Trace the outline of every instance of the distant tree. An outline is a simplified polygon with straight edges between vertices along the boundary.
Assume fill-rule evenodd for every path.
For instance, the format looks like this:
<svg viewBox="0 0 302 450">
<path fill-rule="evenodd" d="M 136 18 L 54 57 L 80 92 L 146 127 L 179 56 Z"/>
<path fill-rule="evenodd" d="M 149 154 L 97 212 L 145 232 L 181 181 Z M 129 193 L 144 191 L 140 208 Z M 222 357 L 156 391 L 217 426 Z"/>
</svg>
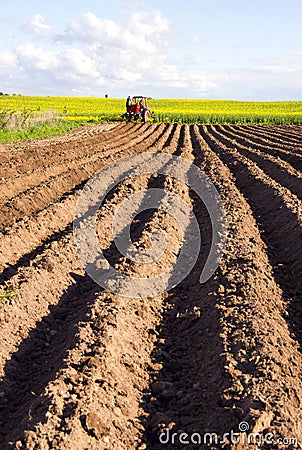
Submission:
<svg viewBox="0 0 302 450">
<path fill-rule="evenodd" d="M 105 98 L 108 98 L 108 94 L 105 94 Z"/>
<path fill-rule="evenodd" d="M 2 92 L 0 92 L 0 96 L 6 95 Z"/>
</svg>

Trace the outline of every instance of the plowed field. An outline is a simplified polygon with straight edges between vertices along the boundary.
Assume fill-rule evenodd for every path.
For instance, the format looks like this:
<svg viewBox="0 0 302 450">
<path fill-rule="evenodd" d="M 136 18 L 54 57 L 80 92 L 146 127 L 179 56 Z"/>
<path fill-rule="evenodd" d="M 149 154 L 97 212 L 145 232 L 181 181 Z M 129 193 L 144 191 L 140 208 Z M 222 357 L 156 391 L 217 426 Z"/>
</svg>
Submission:
<svg viewBox="0 0 302 450">
<path fill-rule="evenodd" d="M 56 138 L 0 146 L 1 228 L 0 242 L 1 292 L 5 293 L 0 304 L 0 337 L 1 341 L 0 370 L 0 449 L 60 449 L 64 450 L 105 449 L 246 448 L 281 449 L 302 448 L 302 384 L 301 372 L 302 314 L 302 128 L 298 126 L 210 126 L 159 124 L 149 125 L 119 123 L 87 127 Z M 133 192 L 153 186 L 173 191 L 191 206 L 203 231 L 200 257 L 189 276 L 169 292 L 153 298 L 125 298 L 103 290 L 86 274 L 76 254 L 72 228 L 76 203 L 87 180 L 98 170 L 121 157 L 146 151 L 160 151 L 186 158 L 200 168 L 212 181 L 220 194 L 228 221 L 228 239 L 224 255 L 214 276 L 204 284 L 199 284 L 199 277 L 211 240 L 211 224 L 204 206 L 185 185 L 162 176 L 139 176 L 112 191 L 100 211 L 99 236 L 100 244 L 117 267 L 146 277 L 146 268 L 134 266 L 115 252 L 107 232 L 111 225 L 114 207 Z M 172 221 L 158 211 L 151 210 L 139 216 L 133 225 L 132 234 L 142 248 L 148 248 L 148 233 L 153 228 L 163 228 L 171 237 L 169 243 L 171 250 L 162 256 L 160 267 L 173 263 L 173 248 L 179 244 L 179 237 Z M 272 442 L 262 442 L 255 445 L 235 444 L 224 433 L 244 431 L 242 423 L 248 424 L 248 433 L 272 434 Z M 207 433 L 215 433 L 222 442 L 182 443 L 194 433 L 202 437 Z M 166 445 L 158 440 L 162 432 L 171 439 Z M 180 438 L 181 431 L 189 436 Z"/>
</svg>

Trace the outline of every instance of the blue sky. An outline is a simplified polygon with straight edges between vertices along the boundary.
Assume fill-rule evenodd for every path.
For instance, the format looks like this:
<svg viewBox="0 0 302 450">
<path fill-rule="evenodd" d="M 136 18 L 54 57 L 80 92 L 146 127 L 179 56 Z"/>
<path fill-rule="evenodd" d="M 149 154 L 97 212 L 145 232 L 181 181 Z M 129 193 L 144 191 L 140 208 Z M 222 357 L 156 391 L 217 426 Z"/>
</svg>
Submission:
<svg viewBox="0 0 302 450">
<path fill-rule="evenodd" d="M 271 0 L 247 2 L 236 0 L 190 0 L 140 1 L 54 0 L 50 2 L 13 0 L 2 5 L 0 15 L 0 91 L 10 93 L 22 93 L 28 95 L 80 95 L 121 97 L 142 93 L 158 98 L 169 97 L 247 100 L 302 100 L 302 65 L 301 30 L 302 0 L 276 1 Z"/>
</svg>

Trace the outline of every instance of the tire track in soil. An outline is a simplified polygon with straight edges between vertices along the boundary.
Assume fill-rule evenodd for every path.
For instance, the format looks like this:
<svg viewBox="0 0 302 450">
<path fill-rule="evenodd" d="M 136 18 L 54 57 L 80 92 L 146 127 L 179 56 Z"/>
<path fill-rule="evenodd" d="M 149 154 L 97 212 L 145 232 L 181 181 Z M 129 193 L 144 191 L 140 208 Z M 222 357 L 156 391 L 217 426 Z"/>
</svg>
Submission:
<svg viewBox="0 0 302 450">
<path fill-rule="evenodd" d="M 226 137 L 230 135 L 230 133 L 225 133 L 225 130 L 223 126 L 218 126 L 215 128 L 208 128 L 209 133 L 227 147 L 231 149 L 236 149 L 241 154 L 257 164 L 265 173 L 276 181 L 281 185 L 287 188 L 301 200 L 302 198 L 302 173 L 295 169 L 288 163 L 287 163 L 278 157 L 274 157 L 258 150 L 259 149 L 254 149 L 249 146 L 245 146 L 236 142 L 236 133 L 231 133 L 232 140 L 231 141 Z"/>
<path fill-rule="evenodd" d="M 26 356 L 27 360 L 31 353 L 31 348 L 35 348 L 35 344 L 36 340 L 30 336 L 27 340 L 29 342 L 24 346 L 28 351 L 22 353 L 22 358 L 20 355 L 21 362 L 24 361 L 23 366 L 19 367 L 18 369 L 26 374 L 25 378 L 31 378 L 31 376 L 28 376 L 28 371 L 26 365 L 26 361 L 25 356 Z M 143 142 L 145 147 L 148 143 L 151 148 L 152 144 L 162 137 L 162 131 L 161 133 L 162 126 L 160 127 L 153 127 L 152 141 L 148 140 L 148 138 Z M 134 150 L 139 151 L 145 150 L 143 146 L 140 150 L 136 145 Z M 45 327 L 45 322 L 43 319 L 41 322 L 42 329 L 44 325 Z M 29 403 L 26 403 L 24 412 L 28 407 Z M 38 327 L 38 334 L 33 336 L 39 336 L 40 331 L 39 330 L 39 324 Z M 13 388 L 14 395 L 18 396 L 14 390 L 15 385 Z M 154 132 L 154 130 L 159 130 L 159 132 Z M 47 384 L 49 380 L 48 381 L 48 377 L 45 385 Z M 69 297 L 67 294 L 66 298 L 68 299 Z M 73 290 L 73 295 L 75 295 L 74 292 Z M 165 128 L 169 128 L 164 126 L 163 126 Z M 55 305 L 55 310 L 57 307 Z M 24 357 L 23 353 L 25 353 Z M 53 352 L 53 346 L 52 349 Z M 20 360 L 19 363 L 20 366 Z M 155 141 L 154 139 L 155 136 Z M 61 362 L 61 357 L 60 360 Z"/>
</svg>

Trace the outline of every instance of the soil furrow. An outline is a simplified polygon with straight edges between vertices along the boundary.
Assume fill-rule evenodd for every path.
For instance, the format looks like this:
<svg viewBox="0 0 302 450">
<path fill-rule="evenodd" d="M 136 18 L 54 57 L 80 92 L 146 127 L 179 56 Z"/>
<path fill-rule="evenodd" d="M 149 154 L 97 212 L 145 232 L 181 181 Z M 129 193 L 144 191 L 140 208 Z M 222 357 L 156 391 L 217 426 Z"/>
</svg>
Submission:
<svg viewBox="0 0 302 450">
<path fill-rule="evenodd" d="M 48 324 L 48 319 L 43 318 L 34 331 L 26 340 L 24 346 L 22 345 L 21 347 L 15 355 L 15 359 L 19 362 L 18 367 L 16 373 L 14 367 L 13 362 L 12 364 L 14 375 L 17 380 L 21 372 L 23 381 L 24 379 L 24 384 L 20 383 L 20 391 L 16 391 L 19 385 L 9 380 L 9 388 L 7 385 L 8 381 L 6 378 L 3 385 L 6 393 L 5 396 L 5 400 L 13 398 L 13 397 L 18 398 L 22 397 L 21 392 L 25 391 L 24 392 L 24 403 L 21 409 L 20 407 L 17 414 L 14 410 L 14 405 L 10 400 L 9 403 L 10 405 L 7 412 L 10 417 L 11 415 L 11 425 L 14 429 L 19 422 L 22 418 L 24 427 L 26 422 L 28 426 L 33 422 L 27 417 L 27 413 L 29 406 L 32 414 L 32 397 L 30 393 L 30 389 L 35 385 L 39 385 L 33 390 L 37 391 L 36 394 L 38 396 L 40 395 L 49 381 L 53 379 L 55 371 L 50 374 L 46 374 L 46 380 L 44 376 L 42 379 L 42 387 L 40 382 L 39 384 L 39 377 L 33 377 L 33 374 L 28 373 L 32 371 L 32 367 L 28 367 L 27 361 L 31 359 L 31 354 L 34 353 L 34 357 L 36 366 L 35 373 L 37 373 L 37 367 L 45 363 L 52 368 L 53 364 L 57 369 L 60 367 L 56 361 L 58 360 L 61 364 L 63 360 L 62 354 L 66 356 L 66 348 L 70 346 L 70 340 L 66 343 L 66 335 L 60 336 L 58 342 L 54 342 L 54 346 L 50 350 L 48 349 L 45 356 L 45 351 L 40 357 L 36 355 L 35 350 L 39 341 L 41 340 L 41 333 L 43 332 L 40 330 L 45 328 L 45 323 Z M 32 252 L 30 263 L 30 269 L 37 264 L 38 273 L 40 273 L 42 263 L 42 269 L 46 268 L 46 277 L 48 270 L 52 271 L 54 267 L 60 269 L 60 261 L 66 261 L 67 258 L 64 257 L 64 252 L 60 252 L 57 256 L 57 260 L 49 261 L 49 258 L 46 258 L 45 253 L 46 253 L 44 244 L 42 249 L 41 247 L 42 254 L 36 250 Z M 26 269 L 31 270 L 26 267 L 20 270 L 20 261 L 18 261 L 18 270 L 16 274 L 16 268 L 9 268 L 8 270 L 11 276 L 10 283 L 11 281 L 11 287 L 15 289 L 15 286 L 18 282 L 18 278 L 22 278 Z M 69 252 L 71 247 L 73 250 L 73 245 L 72 234 L 67 241 L 64 237 L 66 234 L 64 231 L 63 235 L 63 240 L 65 239 L 65 244 L 59 241 L 55 241 L 58 236 L 52 236 L 55 240 L 51 244 L 51 248 L 55 244 L 60 250 L 61 246 L 67 248 Z M 152 142 L 147 137 L 143 144 L 148 144 L 151 146 L 153 142 L 157 142 L 158 135 L 161 135 L 161 127 L 157 126 L 153 128 L 152 138 Z M 37 291 L 34 287 L 34 282 L 31 282 L 28 286 L 28 281 L 25 285 L 25 292 L 32 291 L 36 293 Z M 24 324 L 31 325 L 34 319 L 35 321 L 37 314 L 32 310 L 27 311 L 29 312 L 31 319 L 28 324 L 25 320 Z M 18 338 L 26 336 L 26 330 L 18 330 L 17 336 L 15 339 L 18 343 Z M 64 349 L 63 353 L 59 351 L 55 357 L 53 353 L 57 345 L 59 349 L 60 347 L 64 342 Z M 51 283 L 52 288 L 49 293 L 50 294 L 55 291 L 58 283 L 54 282 L 54 277 L 50 277 L 52 278 Z M 74 267 L 80 263 L 75 264 L 74 261 L 70 261 L 70 257 L 66 267 L 69 273 L 70 269 L 69 266 Z M 61 310 L 62 300 L 61 299 L 57 305 L 55 305 L 54 310 Z M 29 384 L 28 389 L 24 390 L 24 385 L 27 379 L 31 379 L 31 383 L 26 383 Z M 18 288 L 18 297 L 22 296 L 22 289 L 24 289 L 24 286 Z M 81 318 L 84 315 L 82 310 L 85 305 L 85 299 L 82 303 L 82 309 L 80 309 Z M 76 291 L 68 288 L 67 292 L 71 291 L 72 294 L 70 298 L 74 297 Z M 68 305 L 69 304 L 65 302 L 69 299 L 69 295 L 70 294 L 66 295 L 67 300 L 63 302 L 66 308 L 69 309 Z M 68 313 L 72 318 L 72 320 L 75 320 L 74 315 L 72 309 Z M 79 287 L 81 295 L 85 291 L 85 286 Z M 22 257 L 27 267 L 28 266 L 28 258 Z M 57 329 L 58 323 L 55 327 L 50 329 L 50 334 Z M 8 315 L 4 309 L 3 313 L 5 317 L 5 321 L 8 317 Z M 10 362 L 8 362 L 7 370 L 10 374 Z M 27 281 L 33 278 L 33 277 L 26 275 Z M 40 281 L 40 286 L 42 285 L 44 289 L 46 284 Z M 74 339 L 74 333 L 70 333 L 72 334 L 72 343 Z M 73 208 L 68 207 L 69 211 L 70 209 L 73 214 Z M 42 280 L 45 276 L 42 272 Z M 69 328 L 67 323 L 67 331 L 68 332 Z M 6 357 L 10 353 L 11 352 L 6 353 Z M 36 264 L 35 259 L 39 260 Z M 64 299 L 65 299 L 65 293 L 62 298 Z M 68 233 L 68 224 L 66 230 Z M 59 320 L 62 320 L 61 314 Z M 139 150 L 137 146 L 135 150 Z M 15 276 L 15 280 L 11 279 Z M 42 409 L 45 407 L 40 405 Z M 55 295 L 53 299 L 55 302 Z M 22 311 L 22 304 L 21 306 L 21 313 Z M 52 357 L 51 361 L 48 360 Z M 46 306 L 48 303 L 46 300 Z M 49 333 L 49 327 L 48 329 L 48 335 Z M 21 360 L 22 364 L 19 364 Z M 62 279 L 62 277 L 57 277 Z M 46 344 L 48 342 L 46 339 Z M 5 332 L 5 329 L 2 330 Z M 5 358 L 5 355 L 2 356 Z"/>
<path fill-rule="evenodd" d="M 255 201 L 258 206 L 256 221 L 251 216 L 256 214 L 254 207 L 250 205 L 249 198 L 245 201 L 238 192 L 233 186 L 226 198 L 223 191 L 233 183 L 238 183 L 237 164 L 235 166 L 235 179 L 213 154 L 213 149 L 222 161 L 226 164 L 230 150 L 222 149 L 208 137 L 208 130 L 204 127 L 200 129 L 202 137 L 206 139 L 208 151 L 204 169 L 217 165 L 216 171 L 212 169 L 210 175 L 223 198 L 225 207 L 229 212 L 228 216 L 230 233 L 229 244 L 230 253 L 226 252 L 226 263 L 221 264 L 222 285 L 225 289 L 220 289 L 220 307 L 226 316 L 221 322 L 228 329 L 228 321 L 235 325 L 228 330 L 228 350 L 232 349 L 231 355 L 237 362 L 237 369 L 246 374 L 240 382 L 250 380 L 242 394 L 241 402 L 236 401 L 236 406 L 242 407 L 247 412 L 246 405 L 250 409 L 247 415 L 252 419 L 258 414 L 265 416 L 271 414 L 270 431 L 282 436 L 288 435 L 291 427 L 287 421 L 291 420 L 293 435 L 299 437 L 299 420 L 295 414 L 300 414 L 296 397 L 301 398 L 302 390 L 301 381 L 301 358 L 289 311 L 289 300 L 288 295 L 292 286 L 282 284 L 282 293 L 275 281 L 276 260 L 272 261 L 270 244 L 268 250 L 263 243 L 258 229 L 264 212 L 262 191 L 258 191 Z M 250 182 L 245 173 L 241 178 L 240 188 L 244 186 L 253 189 L 255 181 Z M 293 395 L 284 392 L 283 385 L 292 386 Z M 234 269 L 239 264 L 240 275 L 235 276 Z M 243 343 L 249 343 L 249 348 L 242 352 Z M 283 255 L 290 253 L 282 246 Z M 291 408 L 295 409 L 296 413 L 291 414 Z M 271 198 L 266 204 L 270 206 Z M 230 200 L 235 202 L 234 208 Z M 238 323 L 243 319 L 242 326 Z M 239 203 L 237 195 L 241 196 Z M 277 445 L 272 448 L 282 448 Z M 236 258 L 234 251 L 238 253 Z M 234 310 L 230 309 L 233 304 Z M 242 189 L 245 195 L 246 190 Z"/>
<path fill-rule="evenodd" d="M 120 384 L 126 375 L 129 402 L 136 414 L 131 419 L 131 413 L 125 411 L 119 395 L 115 396 L 114 401 L 115 407 L 112 411 L 112 398 L 113 392 L 108 392 L 108 388 L 101 386 L 98 390 L 103 406 L 98 409 L 98 417 L 107 417 L 107 421 L 104 425 L 105 429 L 109 427 L 110 422 L 115 424 L 107 435 L 111 448 L 128 448 L 135 447 L 142 432 L 142 424 L 136 421 L 139 415 L 139 403 L 143 392 L 148 386 L 150 375 L 158 369 L 158 364 L 151 361 L 150 357 L 156 336 L 152 331 L 160 328 L 160 314 L 163 307 L 163 297 L 157 297 L 146 301 L 127 299 L 130 305 L 134 304 L 139 317 L 132 316 L 129 324 L 129 314 L 133 313 L 131 306 L 117 313 L 116 319 L 120 324 L 117 330 L 112 335 L 107 357 L 103 361 L 104 367 L 110 370 L 109 374 L 102 373 L 103 384 L 106 386 L 115 382 L 117 376 Z M 143 248 L 146 237 L 143 229 L 147 230 L 155 226 L 160 226 L 164 229 L 163 225 L 164 221 L 161 217 L 162 213 L 155 212 L 150 215 L 142 215 L 135 227 L 138 231 L 137 234 L 134 228 L 133 234 L 138 240 L 138 244 Z M 178 127 L 177 133 L 173 134 L 173 141 L 177 145 L 171 146 L 172 138 L 169 147 L 163 149 L 179 153 L 180 148 L 187 146 L 189 136 L 188 129 Z M 172 189 L 169 180 L 164 181 L 159 177 L 155 180 L 151 180 L 147 183 L 147 187 L 163 187 L 167 189 Z M 136 342 L 140 349 L 140 359 L 144 357 L 144 367 L 142 367 L 128 342 Z M 77 430 L 77 414 L 70 418 L 71 430 Z M 96 406 L 93 401 L 85 399 L 86 410 L 90 410 Z M 61 444 L 62 448 L 67 448 L 71 440 L 66 437 Z M 146 330 L 141 331 L 141 313 L 145 321 Z M 104 220 L 111 222 L 110 213 L 107 209 Z M 112 205 L 118 200 L 120 192 L 117 192 L 115 198 L 111 199 Z M 38 433 L 45 434 L 46 427 L 41 428 Z M 145 275 L 142 269 L 138 270 L 137 275 Z M 150 329 L 148 323 L 148 315 L 150 321 L 154 328 Z M 138 340 L 137 329 L 143 334 Z M 124 269 L 127 269 L 127 261 L 124 259 Z M 134 400 L 132 392 L 138 389 Z M 95 442 L 91 448 L 97 448 L 97 442 Z M 137 187 L 144 187 L 141 181 Z M 135 181 L 132 181 L 132 188 L 135 187 Z M 127 324 L 126 330 L 121 324 Z M 116 410 L 123 411 L 117 415 Z M 124 195 L 130 194 L 125 190 Z M 145 341 L 145 348 L 141 346 Z M 118 432 L 115 427 L 121 428 Z M 170 226 L 171 220 L 166 225 Z M 143 313 L 139 312 L 143 307 Z M 122 438 L 119 431 L 122 430 Z M 74 439 L 75 432 L 71 438 Z M 175 232 L 171 236 L 176 236 Z M 112 368 L 114 364 L 114 372 Z"/>
<path fill-rule="evenodd" d="M 166 146 L 167 146 L 167 142 L 170 138 L 171 140 L 173 135 L 175 131 L 175 130 L 174 126 L 171 124 L 166 124 L 165 131 L 156 142 L 156 149 L 161 150 Z M 147 147 L 151 150 L 152 150 L 152 145 L 151 147 Z"/>
<path fill-rule="evenodd" d="M 279 134 L 280 134 L 280 138 L 284 139 L 287 142 L 301 143 L 301 125 L 297 128 L 293 126 L 270 126 L 265 128 L 265 130 L 268 136 L 272 136 L 271 135 L 275 136 Z"/>
<path fill-rule="evenodd" d="M 273 142 L 271 138 L 264 139 L 262 133 L 255 132 L 250 133 L 245 127 L 245 129 L 225 125 L 223 128 L 225 136 L 231 140 L 235 140 L 239 143 L 247 142 L 245 144 L 263 151 L 272 151 L 276 152 L 279 151 L 283 154 L 294 154 L 300 157 L 302 150 L 301 144 L 299 147 L 295 147 L 292 145 L 285 145 L 284 143 L 277 145 Z"/>
<path fill-rule="evenodd" d="M 297 170 L 302 171 L 302 156 L 287 151 L 266 146 L 264 149 L 262 145 L 255 142 L 249 142 L 249 140 L 238 137 L 230 139 L 230 140 L 234 145 L 239 144 L 247 146 L 249 144 L 252 149 L 256 149 L 263 152 L 265 151 L 268 154 L 273 156 L 278 157 L 287 162 Z"/>
<path fill-rule="evenodd" d="M 64 193 L 62 197 L 57 199 L 56 203 L 50 205 L 29 217 L 25 217 L 7 229 L 1 238 L 0 247 L 1 251 L 0 260 L 1 267 L 7 267 L 8 264 L 15 264 L 17 260 L 25 254 L 30 252 L 50 235 L 55 232 L 64 229 L 73 220 L 73 216 L 78 194 L 89 177 L 106 165 L 109 161 L 111 162 L 123 154 L 124 156 L 145 150 L 146 146 L 154 144 L 154 137 L 152 134 L 153 126 L 150 135 L 143 140 L 139 137 L 139 142 L 135 142 L 131 141 L 121 149 L 121 153 L 110 154 L 107 158 L 96 163 L 94 169 L 90 168 L 83 177 L 82 183 L 75 185 L 71 191 Z M 156 142 L 156 136 L 160 129 L 156 130 L 155 137 Z"/>
<path fill-rule="evenodd" d="M 29 156 L 31 151 L 32 152 L 38 149 L 43 155 L 45 151 L 49 156 L 49 149 L 54 148 L 59 148 L 63 145 L 70 143 L 72 148 L 79 142 L 89 140 L 102 133 L 106 136 L 114 136 L 115 132 L 123 132 L 127 127 L 127 123 L 114 123 L 110 124 L 85 125 L 79 129 L 75 129 L 68 132 L 63 135 L 46 138 L 37 139 L 32 141 L 31 140 L 18 142 L 14 142 L 7 144 L 0 144 L 0 150 L 4 153 L 12 153 L 12 155 L 18 159 L 22 156 Z M 1 155 L 1 158 L 5 158 L 9 155 Z M 25 155 L 21 155 L 23 151 Z"/>
<path fill-rule="evenodd" d="M 102 148 L 107 151 L 107 143 L 110 142 L 110 145 L 117 143 L 122 140 L 126 140 L 136 136 L 140 126 L 134 123 L 133 127 L 129 126 L 129 130 L 123 128 L 122 133 L 118 135 L 118 129 L 114 135 L 105 133 L 100 130 L 100 135 L 95 134 L 88 139 L 81 141 L 76 141 L 71 144 L 67 141 L 60 144 L 59 142 L 53 146 L 47 147 L 47 155 L 40 151 L 38 147 L 34 149 L 30 149 L 30 154 L 25 157 L 27 158 L 18 158 L 18 163 L 22 166 L 20 167 L 16 166 L 14 161 L 9 161 L 10 169 L 7 171 L 7 164 L 3 169 L 5 177 L 1 177 L 3 182 L 8 180 L 21 178 L 24 174 L 28 175 L 52 166 L 53 165 L 64 164 L 67 156 L 67 160 L 71 160 L 76 158 L 85 152 L 93 153 L 96 148 L 100 149 L 100 141 L 102 144 Z M 13 157 L 15 153 L 10 153 L 9 158 Z M 23 162 L 27 167 L 22 168 Z"/>
<path fill-rule="evenodd" d="M 289 147 L 290 150 L 301 149 L 302 144 L 301 143 L 301 138 L 294 139 L 290 139 L 288 136 L 284 135 L 279 131 L 274 131 L 271 126 L 225 126 L 226 130 L 238 132 L 239 131 L 245 134 L 247 131 L 249 136 L 259 137 L 259 138 L 264 140 L 265 143 L 269 142 L 273 145 L 279 146 L 284 149 L 284 148 Z"/>
<path fill-rule="evenodd" d="M 222 144 L 231 149 L 235 149 L 244 156 L 245 156 L 254 162 L 268 175 L 281 185 L 287 188 L 301 200 L 302 200 L 302 173 L 295 169 L 288 163 L 276 156 L 272 156 L 266 153 L 238 143 L 236 141 L 236 134 L 232 132 L 232 141 L 229 141 L 225 136 L 224 127 L 217 126 L 208 128 L 209 133 L 221 142 Z M 236 145 L 233 144 L 235 140 Z"/>
<path fill-rule="evenodd" d="M 15 143 L 13 148 L 11 145 L 10 151 L 2 154 L 0 153 L 1 160 L 0 169 L 0 176 L 5 179 L 9 177 L 16 176 L 20 173 L 30 172 L 46 164 L 52 164 L 64 159 L 66 150 L 72 155 L 76 156 L 81 143 L 87 147 L 90 143 L 92 147 L 98 143 L 98 138 L 99 134 L 96 132 L 88 138 L 84 136 L 82 140 L 75 140 L 66 138 L 62 140 L 49 141 L 46 145 L 43 139 L 41 141 L 41 145 L 32 144 L 31 142 L 26 143 Z M 116 135 L 112 129 L 106 132 L 101 127 L 95 129 L 109 139 Z M 117 126 L 117 133 L 121 126 Z"/>
<path fill-rule="evenodd" d="M 269 361 L 275 346 L 274 339 L 268 339 L 273 326 L 275 338 L 281 339 L 285 333 L 290 343 L 290 352 L 287 347 L 288 343 L 282 346 L 288 360 L 294 355 L 296 365 L 302 361 L 296 344 L 290 337 L 285 320 L 280 316 L 280 311 L 285 309 L 281 293 L 274 281 L 271 268 L 251 210 L 235 187 L 229 172 L 212 153 L 195 131 L 190 129 L 194 148 L 195 162 L 211 177 L 222 196 L 228 215 L 231 236 L 218 275 L 201 287 L 198 282 L 198 266 L 185 281 L 169 294 L 168 301 L 171 306 L 165 313 L 154 354 L 155 361 L 161 368 L 151 389 L 151 396 L 146 396 L 144 407 L 148 415 L 145 438 L 148 448 L 163 448 L 158 439 L 159 432 L 168 428 L 171 435 L 181 430 L 187 434 L 213 432 L 221 436 L 232 429 L 238 430 L 239 421 L 246 420 L 256 429 L 258 419 L 267 417 L 277 434 L 287 436 L 286 422 L 291 416 L 290 409 L 284 413 L 284 427 L 278 426 L 279 416 L 278 401 L 279 393 L 269 401 L 275 388 L 274 384 L 267 381 L 268 372 L 272 366 L 277 380 L 280 373 L 279 361 L 269 367 Z M 294 384 L 289 373 L 289 383 Z M 203 210 L 198 206 L 197 215 Z M 258 260 L 254 261 L 254 254 L 258 255 Z M 253 283 L 257 275 L 257 286 Z M 175 448 L 171 443 L 167 448 Z M 264 360 L 266 364 L 257 364 Z M 209 448 L 205 445 L 199 448 Z"/>
<path fill-rule="evenodd" d="M 2 208 L 1 224 L 3 229 L 24 216 L 39 212 L 50 203 L 55 201 L 59 201 L 63 194 L 69 191 L 74 187 L 75 183 L 83 182 L 87 177 L 87 171 L 92 174 L 98 170 L 101 163 L 104 159 L 112 158 L 112 148 L 105 152 L 101 150 L 90 156 L 87 161 L 75 168 L 71 168 L 55 177 L 52 177 L 44 183 L 35 187 L 31 188 L 11 199 L 6 201 Z M 134 139 L 130 141 L 131 145 L 138 145 L 148 140 L 149 136 L 157 136 L 161 127 L 158 124 L 151 132 L 146 129 L 140 136 L 140 134 Z M 116 145 L 116 155 L 121 153 L 129 146 L 129 142 Z"/>
<path fill-rule="evenodd" d="M 76 164 L 83 159 L 87 158 L 95 152 L 95 146 L 89 146 L 86 141 L 84 146 L 77 145 L 76 152 L 74 148 L 68 156 L 69 148 L 68 142 L 65 144 L 64 155 L 63 159 L 58 158 L 49 165 L 45 164 L 42 157 L 41 159 L 42 165 L 24 173 L 18 173 L 11 177 L 3 178 L 0 183 L 2 197 L 9 198 L 16 196 L 17 194 L 46 180 L 52 176 L 60 173 L 72 164 Z M 114 140 L 119 141 L 124 135 L 129 139 L 130 135 L 125 132 L 121 135 L 116 134 L 111 139 L 112 143 Z M 105 133 L 101 133 L 102 141 L 105 137 Z M 135 128 L 132 133 L 134 135 L 138 132 Z M 103 145 L 102 151 L 105 151 L 105 145 Z"/>
<path fill-rule="evenodd" d="M 128 125 L 124 122 L 111 122 L 113 123 L 101 124 L 87 124 L 81 127 L 73 129 L 63 135 L 55 136 L 33 140 L 24 141 L 20 142 L 15 142 L 4 144 L 0 144 L 0 152 L 21 151 L 37 148 L 49 147 L 50 145 L 59 144 L 70 141 L 88 138 L 103 131 L 107 132 L 111 129 L 115 128 L 120 130 Z"/>
<path fill-rule="evenodd" d="M 213 139 L 205 128 L 201 131 L 206 140 L 213 145 L 213 149 L 230 168 L 236 177 L 236 183 L 246 197 L 253 211 L 259 227 L 268 246 L 268 252 L 274 268 L 274 273 L 288 300 L 288 311 L 291 324 L 291 330 L 296 336 L 301 346 L 302 340 L 301 325 L 302 310 L 299 304 L 301 285 L 301 260 L 300 255 L 302 251 L 302 209 L 300 201 L 286 189 L 281 187 L 267 176 L 257 165 L 235 151 L 228 148 Z"/>
<path fill-rule="evenodd" d="M 11 145 L 0 148 L 0 156 L 6 158 L 11 151 L 21 172 L 14 179 L 37 181 L 11 202 L 12 221 L 0 238 L 1 292 L 13 292 L 0 305 L 0 337 L 2 344 L 0 360 L 0 448 L 32 450 L 169 449 L 181 448 L 181 432 L 201 440 L 199 445 L 187 444 L 187 448 L 240 450 L 247 446 L 234 445 L 228 440 L 218 443 L 225 433 L 238 433 L 240 422 L 248 422 L 250 433 L 272 433 L 275 443 L 250 446 L 261 449 L 292 450 L 300 445 L 277 444 L 276 438 L 302 438 L 299 420 L 302 398 L 301 260 L 302 240 L 301 228 L 302 214 L 299 156 L 288 153 L 301 134 L 301 127 L 264 127 L 248 127 L 123 124 L 105 127 L 89 127 L 64 136 L 35 142 L 18 149 Z M 195 163 L 214 183 L 221 197 L 228 221 L 228 241 L 217 271 L 205 284 L 199 284 L 199 277 L 210 249 L 212 229 L 208 213 L 202 201 L 183 183 L 171 177 L 141 174 L 126 180 L 109 192 L 99 211 L 97 230 L 100 245 L 109 262 L 122 273 L 137 277 L 151 277 L 173 266 L 186 235 L 182 236 L 175 219 L 159 208 L 167 191 L 175 193 L 192 209 L 199 223 L 201 234 L 201 252 L 190 275 L 168 293 L 148 298 L 122 297 L 103 290 L 90 279 L 79 262 L 73 242 L 72 224 L 76 202 L 86 181 L 98 170 L 115 160 L 142 151 L 157 151 L 179 156 Z M 153 230 L 164 229 L 168 238 L 166 251 L 153 263 L 139 264 L 120 254 L 112 240 L 112 220 L 118 205 L 135 192 L 154 187 L 164 190 L 157 207 L 137 215 L 132 223 L 131 236 L 140 252 L 148 255 Z M 34 150 L 32 174 L 21 173 L 26 167 L 17 155 L 30 155 Z M 208 440 L 204 443 L 205 433 L 215 433 L 218 442 Z M 160 442 L 159 437 L 168 439 L 167 445 Z M 80 144 L 81 154 L 75 154 Z"/>
<path fill-rule="evenodd" d="M 42 423 L 48 408 L 49 400 L 44 395 L 44 391 L 49 382 L 56 379 L 58 371 L 62 369 L 69 350 L 75 346 L 80 322 L 86 322 L 90 304 L 95 300 L 95 295 L 101 290 L 87 275 L 83 276 L 83 270 L 79 266 L 73 246 L 72 232 L 60 241 L 53 241 L 58 244 L 59 253 L 48 248 L 42 256 L 33 261 L 33 265 L 25 271 L 18 274 L 21 279 L 16 304 L 23 299 L 30 303 L 31 307 L 27 311 L 27 320 L 24 322 L 24 306 L 14 308 L 14 319 L 21 324 L 15 329 L 15 335 L 10 335 L 3 347 L 2 363 L 11 355 L 5 366 L 4 373 L 0 389 L 4 394 L 0 405 L 2 420 L 1 427 L 2 431 L 1 448 L 14 448 L 19 438 L 19 432 L 25 429 L 30 430 L 37 413 Z M 1 327 L 1 333 L 4 337 L 8 324 Z M 10 314 L 4 312 L 4 323 L 9 319 Z M 70 264 L 75 271 L 70 274 Z M 28 279 L 22 283 L 22 275 Z M 16 348 L 15 352 L 11 356 L 12 348 Z M 10 446 L 9 441 L 15 442 Z"/>
<path fill-rule="evenodd" d="M 36 408 L 36 407 L 32 407 L 31 410 L 31 414 L 34 415 Z M 28 421 L 28 419 L 26 422 L 27 426 L 33 425 L 32 421 Z M 43 389 L 40 389 L 38 393 L 42 393 L 42 392 L 45 387 L 43 383 Z M 41 408 L 43 409 L 41 405 L 39 406 L 41 406 L 40 410 L 37 406 L 37 408 L 41 413 Z M 66 418 L 64 418 L 64 423 L 66 422 Z M 41 337 L 39 333 L 36 335 Z M 147 333 L 147 338 L 149 335 L 149 333 Z M 98 342 L 98 347 L 100 347 L 100 345 Z M 111 353 L 109 352 L 108 352 L 109 354 Z M 64 443 L 60 444 L 63 445 L 63 444 Z M 120 328 L 119 331 L 120 333 Z M 121 344 L 120 342 L 119 345 Z M 49 380 L 50 381 L 51 377 Z M 67 328 L 68 330 L 68 327 Z M 145 333 L 146 335 L 146 332 Z M 120 340 L 120 337 L 119 338 Z M 108 359 L 108 356 L 107 357 Z M 129 377 L 129 374 L 128 375 Z M 48 384 L 48 381 L 47 382 Z M 85 429 L 85 426 L 84 427 Z"/>
</svg>

